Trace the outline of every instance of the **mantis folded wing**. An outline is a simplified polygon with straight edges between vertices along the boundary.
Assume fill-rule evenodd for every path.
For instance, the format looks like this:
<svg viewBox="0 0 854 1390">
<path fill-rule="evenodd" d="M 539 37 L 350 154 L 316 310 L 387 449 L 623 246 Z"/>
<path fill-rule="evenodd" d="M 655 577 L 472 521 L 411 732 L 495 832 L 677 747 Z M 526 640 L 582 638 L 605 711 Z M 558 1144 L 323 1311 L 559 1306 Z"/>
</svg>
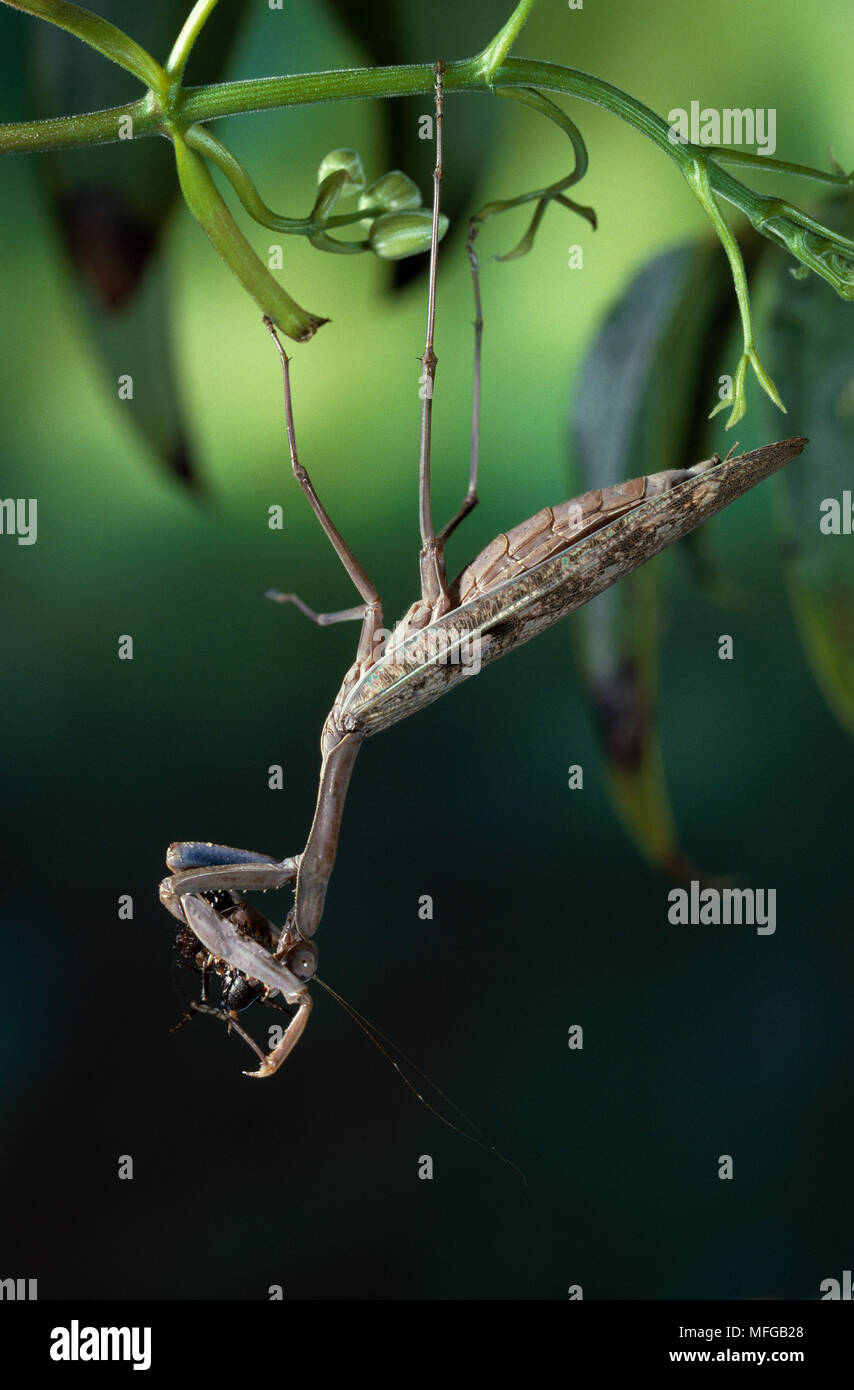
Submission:
<svg viewBox="0 0 854 1390">
<path fill-rule="evenodd" d="M 426 706 L 468 675 L 468 666 L 435 656 L 476 639 L 479 644 L 479 666 L 485 665 L 528 641 L 675 542 L 799 454 L 807 440 L 793 437 L 723 462 L 716 456 L 689 469 L 663 472 L 593 492 L 541 512 L 495 540 L 454 580 L 449 593 L 460 602 L 443 616 L 419 626 L 427 615 L 423 601 L 417 601 L 397 626 L 385 653 L 341 700 L 339 719 L 342 730 L 369 736 Z"/>
</svg>

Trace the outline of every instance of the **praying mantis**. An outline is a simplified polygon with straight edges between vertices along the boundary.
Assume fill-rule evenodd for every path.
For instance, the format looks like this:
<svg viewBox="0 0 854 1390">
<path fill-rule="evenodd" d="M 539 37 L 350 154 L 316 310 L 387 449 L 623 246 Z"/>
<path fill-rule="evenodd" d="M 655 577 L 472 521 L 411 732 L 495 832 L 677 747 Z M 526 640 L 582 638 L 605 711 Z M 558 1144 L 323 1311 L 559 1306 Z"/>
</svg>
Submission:
<svg viewBox="0 0 854 1390">
<path fill-rule="evenodd" d="M 323 916 L 327 886 L 334 866 L 345 799 L 356 758 L 363 741 L 423 708 L 471 674 L 473 666 L 459 658 L 463 649 L 476 649 L 477 669 L 516 649 L 672 544 L 798 455 L 808 441 L 793 437 L 723 461 L 716 455 L 693 466 L 639 477 L 546 508 L 494 539 L 454 580 L 447 577 L 444 552 L 448 539 L 477 504 L 481 312 L 473 229 L 468 242 L 475 286 L 475 399 L 468 489 L 456 514 L 437 531 L 431 507 L 431 421 L 436 362 L 434 339 L 443 135 L 442 63 L 435 68 L 436 151 L 418 474 L 421 594 L 389 635 L 385 632 L 379 593 L 328 515 L 296 450 L 289 360 L 270 320 L 265 320 L 281 360 L 287 438 L 293 474 L 362 600 L 356 607 L 318 615 L 297 594 L 273 593 L 269 597 L 293 604 L 319 626 L 351 620 L 362 622 L 356 654 L 322 728 L 319 784 L 314 816 L 303 853 L 281 859 L 202 841 L 174 842 L 166 853 L 170 876 L 160 884 L 160 900 L 181 925 L 178 948 L 203 974 L 203 999 L 190 1010 L 212 1014 L 233 1027 L 261 1059 L 257 1069 L 244 1074 L 261 1079 L 275 1074 L 304 1033 L 313 1004 L 309 988 L 317 967 L 315 936 Z M 238 1010 L 257 999 L 276 1008 L 279 995 L 293 1011 L 279 1041 L 265 1054 L 237 1023 Z M 244 892 L 293 886 L 295 899 L 280 932 L 242 897 Z M 207 1004 L 207 980 L 210 969 L 221 977 L 221 1007 Z"/>
</svg>

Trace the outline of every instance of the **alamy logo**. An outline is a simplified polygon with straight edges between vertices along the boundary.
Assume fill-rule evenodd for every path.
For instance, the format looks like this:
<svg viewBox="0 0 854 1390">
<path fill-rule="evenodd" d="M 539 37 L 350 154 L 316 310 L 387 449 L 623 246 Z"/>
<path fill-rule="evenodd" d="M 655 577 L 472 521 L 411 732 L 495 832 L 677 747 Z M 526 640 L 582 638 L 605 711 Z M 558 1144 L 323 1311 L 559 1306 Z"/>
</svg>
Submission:
<svg viewBox="0 0 854 1390">
<path fill-rule="evenodd" d="M 833 1300 L 852 1301 L 852 1270 L 843 1270 L 841 1282 L 834 1278 L 824 1279 L 820 1285 L 821 1301 Z"/>
<path fill-rule="evenodd" d="M 671 143 L 693 144 L 702 146 L 717 145 L 755 145 L 759 155 L 772 156 L 776 149 L 776 109 L 705 108 L 701 111 L 699 101 L 691 101 L 689 112 L 682 108 L 675 108 L 668 113 L 668 137 Z"/>
<path fill-rule="evenodd" d="M 0 1280 L 0 1300 L 7 1301 L 37 1300 L 38 1296 L 37 1289 L 37 1278 L 6 1278 Z"/>
<path fill-rule="evenodd" d="M 17 536 L 18 545 L 33 545 L 37 539 L 37 518 L 38 504 L 37 499 L 7 498 L 0 500 L 0 534 Z"/>
<path fill-rule="evenodd" d="M 133 1370 L 148 1370 L 151 1365 L 151 1328 L 107 1327 L 81 1326 L 75 1318 L 68 1327 L 56 1327 L 52 1329 L 51 1336 L 50 1357 L 55 1361 L 133 1361 Z"/>
<path fill-rule="evenodd" d="M 841 534 L 850 535 L 854 532 L 854 493 L 849 490 L 843 490 L 841 499 L 833 498 L 825 498 L 820 504 L 821 517 L 819 527 L 821 533 L 827 535 L 837 535 Z"/>
<path fill-rule="evenodd" d="M 690 891 L 682 888 L 671 889 L 668 895 L 668 922 L 677 925 L 755 925 L 757 935 L 770 935 L 776 932 L 776 889 L 701 888 L 699 881 L 690 881 Z"/>
<path fill-rule="evenodd" d="M 415 668 L 428 664 L 460 666 L 465 676 L 477 674 L 481 671 L 481 640 L 478 632 L 451 626 L 446 628 L 431 627 L 406 635 L 404 641 L 394 641 L 394 632 L 380 628 L 373 636 L 375 658 L 379 660 L 387 654 L 403 664 Z"/>
</svg>

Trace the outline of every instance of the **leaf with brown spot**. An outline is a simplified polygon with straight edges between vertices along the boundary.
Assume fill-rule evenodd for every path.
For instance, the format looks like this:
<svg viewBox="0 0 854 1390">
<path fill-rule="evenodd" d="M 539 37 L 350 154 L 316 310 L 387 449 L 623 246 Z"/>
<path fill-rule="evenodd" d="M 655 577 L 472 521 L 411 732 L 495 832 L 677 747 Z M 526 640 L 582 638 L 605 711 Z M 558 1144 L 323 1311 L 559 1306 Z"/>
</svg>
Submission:
<svg viewBox="0 0 854 1390">
<path fill-rule="evenodd" d="M 575 400 L 572 431 L 576 467 L 572 489 L 610 486 L 627 477 L 690 465 L 703 457 L 701 420 L 708 412 L 710 344 L 731 309 L 725 262 L 718 249 L 706 243 L 689 243 L 665 251 L 643 267 L 606 320 L 581 370 Z M 599 735 L 611 797 L 617 812 L 644 857 L 674 879 L 703 878 L 681 849 L 669 797 L 658 720 L 657 688 L 660 638 L 660 562 L 653 562 L 598 597 L 575 615 L 574 636 L 576 662 Z"/>
</svg>

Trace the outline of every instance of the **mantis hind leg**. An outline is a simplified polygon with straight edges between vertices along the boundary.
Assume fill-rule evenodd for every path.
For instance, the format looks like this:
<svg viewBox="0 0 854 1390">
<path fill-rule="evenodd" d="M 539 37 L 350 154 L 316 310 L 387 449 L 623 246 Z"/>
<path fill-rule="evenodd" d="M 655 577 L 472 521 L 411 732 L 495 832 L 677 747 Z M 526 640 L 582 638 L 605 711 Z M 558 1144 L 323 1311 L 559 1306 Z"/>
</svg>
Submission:
<svg viewBox="0 0 854 1390">
<path fill-rule="evenodd" d="M 320 524 L 364 602 L 359 607 L 328 614 L 317 614 L 296 595 L 280 595 L 271 590 L 268 596 L 280 602 L 293 602 L 305 615 L 321 626 L 340 621 L 361 619 L 362 627 L 356 659 L 360 669 L 366 668 L 374 659 L 374 639 L 383 622 L 381 601 L 377 590 L 334 524 L 320 501 L 306 469 L 299 460 L 296 444 L 290 383 L 289 360 L 270 319 L 265 317 L 264 321 L 279 353 L 282 369 L 287 437 L 293 472 Z"/>
<path fill-rule="evenodd" d="M 472 424 L 468 489 L 457 512 L 445 525 L 439 533 L 439 542 L 444 544 L 462 522 L 478 504 L 477 486 L 478 482 L 483 318 L 478 259 L 474 245 L 480 226 L 478 217 L 470 219 L 467 252 L 471 270 L 475 305 L 474 330 L 475 334 L 474 353 L 472 407 Z"/>
</svg>

